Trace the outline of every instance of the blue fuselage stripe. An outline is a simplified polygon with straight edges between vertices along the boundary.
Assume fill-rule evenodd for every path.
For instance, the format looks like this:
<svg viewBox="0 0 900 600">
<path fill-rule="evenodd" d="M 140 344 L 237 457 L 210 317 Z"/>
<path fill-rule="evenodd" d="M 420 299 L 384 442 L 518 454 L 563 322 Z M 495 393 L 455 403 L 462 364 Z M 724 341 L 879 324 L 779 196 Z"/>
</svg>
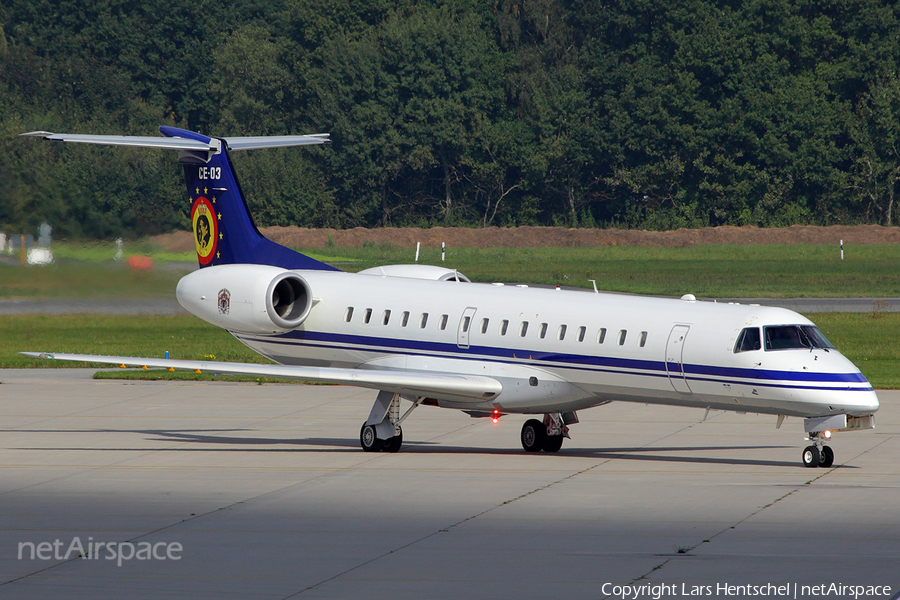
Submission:
<svg viewBox="0 0 900 600">
<path fill-rule="evenodd" d="M 238 336 L 244 339 L 266 343 L 395 354 L 422 353 L 430 355 L 436 353 L 449 354 L 456 358 L 470 360 L 488 360 L 492 362 L 520 362 L 524 364 L 544 363 L 545 367 L 557 367 L 599 372 L 659 377 L 679 376 L 679 363 L 669 363 L 667 372 L 666 362 L 516 349 L 472 345 L 468 348 L 460 348 L 457 344 L 436 342 L 295 330 L 278 336 Z M 871 391 L 873 387 L 851 387 L 847 384 L 869 383 L 861 373 L 828 373 L 780 371 L 684 364 L 684 376 L 687 380 L 752 385 L 765 387 L 865 391 Z M 791 382 L 796 384 L 846 384 L 842 386 L 792 385 L 774 382 Z"/>
</svg>

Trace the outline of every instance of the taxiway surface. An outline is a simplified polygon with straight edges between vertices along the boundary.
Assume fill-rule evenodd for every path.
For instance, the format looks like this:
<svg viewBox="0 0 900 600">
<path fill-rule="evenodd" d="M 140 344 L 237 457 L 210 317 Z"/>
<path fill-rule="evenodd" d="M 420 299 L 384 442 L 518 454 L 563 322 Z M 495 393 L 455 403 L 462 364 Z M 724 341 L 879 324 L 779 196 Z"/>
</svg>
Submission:
<svg viewBox="0 0 900 600">
<path fill-rule="evenodd" d="M 773 417 L 715 413 L 702 423 L 703 411 L 619 403 L 584 411 L 559 455 L 523 453 L 518 440 L 523 417 L 508 415 L 495 424 L 453 411 L 421 406 L 404 424 L 404 447 L 399 454 L 362 453 L 356 437 L 375 393 L 339 386 L 94 381 L 86 369 L 0 370 L 0 597 L 5 598 L 484 598 L 603 598 L 610 584 L 739 585 L 862 585 L 900 587 L 900 392 L 882 392 L 876 430 L 835 435 L 836 467 L 805 470 L 800 464 L 803 425 L 795 418 L 776 431 Z M 21 544 L 56 543 L 64 553 L 76 537 L 83 542 L 148 542 L 160 551 L 180 545 L 179 559 L 124 560 L 61 558 L 18 557 Z"/>
</svg>

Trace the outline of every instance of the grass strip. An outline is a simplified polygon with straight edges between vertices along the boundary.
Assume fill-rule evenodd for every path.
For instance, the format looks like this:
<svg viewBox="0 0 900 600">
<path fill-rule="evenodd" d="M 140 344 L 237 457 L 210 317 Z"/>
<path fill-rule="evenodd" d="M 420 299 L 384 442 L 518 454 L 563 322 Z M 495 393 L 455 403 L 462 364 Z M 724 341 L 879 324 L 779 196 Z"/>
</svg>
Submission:
<svg viewBox="0 0 900 600">
<path fill-rule="evenodd" d="M 448 248 L 445 262 L 441 261 L 440 248 L 421 248 L 420 263 L 444 266 L 458 270 L 474 281 L 557 284 L 589 288 L 593 278 L 600 290 L 633 293 L 679 296 L 689 292 L 699 296 L 724 298 L 867 297 L 900 297 L 900 245 L 855 246 L 847 251 L 842 262 L 837 246 L 811 245 L 773 245 L 769 246 L 701 246 L 682 248 L 611 247 L 535 248 Z M 388 245 L 370 245 L 356 248 L 340 248 L 342 254 L 355 260 L 351 265 L 338 265 L 342 269 L 356 271 L 379 265 L 413 263 L 416 248 L 398 248 Z"/>
<path fill-rule="evenodd" d="M 879 313 L 822 313 L 805 315 L 815 322 L 836 348 L 857 366 L 876 389 L 900 389 L 900 313 Z"/>
<path fill-rule="evenodd" d="M 164 357 L 166 352 L 174 359 L 244 362 L 266 364 L 272 363 L 246 347 L 225 331 L 190 315 L 168 316 L 74 315 L 49 316 L 45 315 L 22 315 L 0 317 L 0 368 L 55 367 L 84 367 L 88 364 L 30 358 L 17 353 L 22 351 L 97 354 L 121 356 Z"/>
<path fill-rule="evenodd" d="M 900 297 L 900 245 L 855 246 L 847 250 L 844 261 L 833 246 L 702 246 L 683 248 L 602 247 L 598 248 L 449 248 L 446 262 L 440 260 L 440 248 L 422 248 L 419 263 L 454 267 L 475 281 L 557 284 L 591 288 L 590 279 L 595 279 L 600 290 L 674 296 L 690 293 L 704 297 L 732 298 L 849 297 Z M 158 264 L 153 271 L 133 271 L 119 262 L 82 260 L 41 267 L 0 265 L 0 298 L 122 298 L 160 296 L 170 297 L 184 271 Z M 414 263 L 415 248 L 398 248 L 386 244 L 340 249 L 341 256 L 324 256 L 315 248 L 308 254 L 347 271 L 357 271 L 377 265 Z"/>
</svg>

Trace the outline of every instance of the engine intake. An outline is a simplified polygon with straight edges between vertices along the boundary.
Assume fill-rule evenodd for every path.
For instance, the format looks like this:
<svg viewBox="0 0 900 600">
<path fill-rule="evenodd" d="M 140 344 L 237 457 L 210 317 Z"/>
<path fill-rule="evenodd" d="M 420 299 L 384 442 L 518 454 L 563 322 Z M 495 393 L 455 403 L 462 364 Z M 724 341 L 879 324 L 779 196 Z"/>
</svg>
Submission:
<svg viewBox="0 0 900 600">
<path fill-rule="evenodd" d="M 272 280 L 268 287 L 266 298 L 266 310 L 273 323 L 285 329 L 293 329 L 299 326 L 306 318 L 312 306 L 312 298 L 307 282 L 297 275 L 290 273 L 283 273 Z"/>
</svg>

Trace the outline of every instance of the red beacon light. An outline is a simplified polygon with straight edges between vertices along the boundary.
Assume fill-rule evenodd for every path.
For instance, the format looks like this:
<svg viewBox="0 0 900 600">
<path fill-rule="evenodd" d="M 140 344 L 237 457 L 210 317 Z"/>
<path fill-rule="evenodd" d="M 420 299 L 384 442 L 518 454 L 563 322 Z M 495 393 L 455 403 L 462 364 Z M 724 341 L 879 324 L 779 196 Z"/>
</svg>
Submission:
<svg viewBox="0 0 900 600">
<path fill-rule="evenodd" d="M 494 424 L 498 423 L 499 419 L 501 415 L 500 411 L 498 409 L 494 409 L 492 413 L 492 421 Z"/>
</svg>

